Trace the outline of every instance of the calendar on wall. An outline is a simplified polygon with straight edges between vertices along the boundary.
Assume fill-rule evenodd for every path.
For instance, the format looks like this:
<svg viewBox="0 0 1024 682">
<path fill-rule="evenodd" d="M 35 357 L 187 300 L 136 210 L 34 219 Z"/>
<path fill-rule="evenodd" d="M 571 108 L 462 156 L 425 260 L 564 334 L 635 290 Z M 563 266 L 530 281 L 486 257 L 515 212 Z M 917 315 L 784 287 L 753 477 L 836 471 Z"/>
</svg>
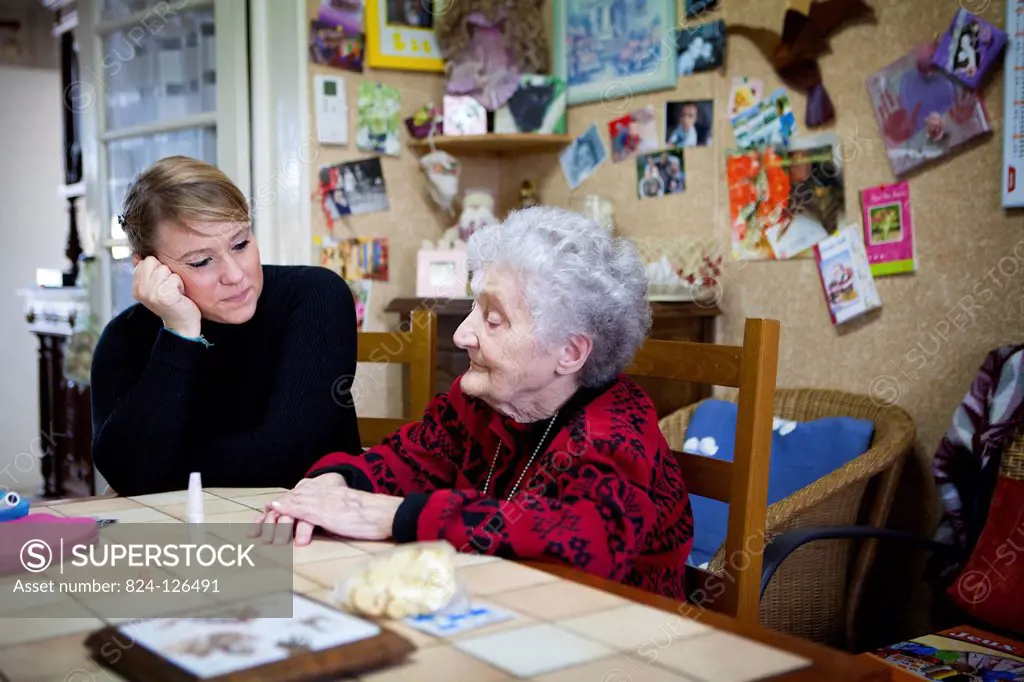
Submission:
<svg viewBox="0 0 1024 682">
<path fill-rule="evenodd" d="M 1007 47 L 1004 70 L 1004 94 L 1003 207 L 1007 208 L 1024 206 L 1024 0 L 1008 0 L 1006 19 Z"/>
</svg>

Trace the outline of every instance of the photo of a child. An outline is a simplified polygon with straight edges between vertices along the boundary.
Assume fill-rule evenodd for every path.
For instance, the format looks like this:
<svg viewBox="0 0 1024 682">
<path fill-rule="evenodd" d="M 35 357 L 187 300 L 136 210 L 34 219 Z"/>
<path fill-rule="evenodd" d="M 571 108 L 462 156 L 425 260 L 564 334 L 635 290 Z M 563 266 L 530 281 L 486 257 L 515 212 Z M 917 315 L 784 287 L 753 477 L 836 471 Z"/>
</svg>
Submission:
<svg viewBox="0 0 1024 682">
<path fill-rule="evenodd" d="M 608 122 L 609 135 L 612 145 L 612 162 L 617 163 L 634 156 L 657 149 L 660 143 L 658 135 L 655 110 L 652 104 Z"/>
<path fill-rule="evenodd" d="M 680 147 L 709 146 L 712 141 L 713 100 L 701 100 L 699 101 L 666 101 L 666 136 L 665 143 L 672 147 Z"/>
</svg>

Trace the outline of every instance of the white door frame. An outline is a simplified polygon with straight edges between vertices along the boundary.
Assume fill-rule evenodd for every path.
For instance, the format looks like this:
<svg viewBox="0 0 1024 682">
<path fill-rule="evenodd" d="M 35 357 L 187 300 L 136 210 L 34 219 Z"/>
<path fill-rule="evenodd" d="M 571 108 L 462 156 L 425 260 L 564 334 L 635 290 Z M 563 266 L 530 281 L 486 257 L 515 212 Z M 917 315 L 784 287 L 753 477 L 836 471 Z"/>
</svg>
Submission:
<svg viewBox="0 0 1024 682">
<path fill-rule="evenodd" d="M 308 110 L 309 95 L 307 62 L 309 23 L 305 2 L 270 0 L 249 0 L 252 134 L 252 209 L 254 228 L 263 262 L 278 264 L 310 264 L 312 251 L 310 166 L 318 152 L 318 145 L 310 130 Z"/>
</svg>

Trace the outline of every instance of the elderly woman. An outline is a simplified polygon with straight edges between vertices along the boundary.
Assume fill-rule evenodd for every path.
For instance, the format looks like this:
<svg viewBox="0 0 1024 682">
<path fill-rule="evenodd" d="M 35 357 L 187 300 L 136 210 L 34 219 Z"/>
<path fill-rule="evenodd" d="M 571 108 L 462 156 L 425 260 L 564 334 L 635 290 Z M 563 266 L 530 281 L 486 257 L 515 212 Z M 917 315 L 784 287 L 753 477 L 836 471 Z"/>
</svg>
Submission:
<svg viewBox="0 0 1024 682">
<path fill-rule="evenodd" d="M 622 375 L 650 328 L 644 266 L 630 243 L 613 237 L 583 216 L 548 206 L 515 211 L 504 222 L 476 232 L 467 243 L 475 304 L 455 334 L 454 342 L 469 353 L 470 368 L 429 405 L 421 421 L 409 424 L 362 454 L 331 453 L 316 463 L 297 487 L 269 504 L 260 521 L 288 526 L 261 526 L 268 539 L 285 537 L 294 522 L 296 544 L 308 543 L 314 527 L 349 538 L 403 542 L 445 540 L 461 551 L 556 562 L 682 600 L 684 568 L 692 544 L 693 524 L 687 492 L 678 465 L 660 431 L 652 402 L 636 384 Z"/>
</svg>

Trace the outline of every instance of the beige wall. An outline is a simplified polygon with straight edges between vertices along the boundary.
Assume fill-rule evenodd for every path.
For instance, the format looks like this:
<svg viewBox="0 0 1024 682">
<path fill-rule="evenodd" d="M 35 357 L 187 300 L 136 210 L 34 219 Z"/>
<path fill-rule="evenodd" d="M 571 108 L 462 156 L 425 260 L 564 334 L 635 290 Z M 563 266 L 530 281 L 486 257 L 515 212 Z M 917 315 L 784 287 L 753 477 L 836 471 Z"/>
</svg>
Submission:
<svg viewBox="0 0 1024 682">
<path fill-rule="evenodd" d="M 67 269 L 68 262 L 63 255 L 67 225 L 67 202 L 58 196 L 58 189 L 64 183 L 60 72 L 55 69 L 0 66 L 0 130 L 4 136 L 0 156 L 0 235 L 4 241 L 0 254 L 0 346 L 3 350 L 0 365 L 0 490 L 12 489 L 27 493 L 37 493 L 42 481 L 39 464 L 45 443 L 41 443 L 38 389 L 38 338 L 28 330 L 24 312 L 24 300 L 14 292 L 19 289 L 30 289 L 35 285 L 36 268 Z M 42 427 L 49 434 L 49 424 Z"/>
<path fill-rule="evenodd" d="M 878 279 L 883 310 L 838 332 L 830 325 L 813 260 L 727 264 L 718 339 L 740 344 L 744 318 L 761 316 L 782 321 L 779 387 L 828 387 L 895 397 L 897 404 L 910 412 L 920 428 L 916 451 L 895 510 L 895 523 L 929 534 L 937 518 L 937 503 L 927 466 L 937 443 L 984 356 L 992 348 L 1024 338 L 1024 220 L 1001 210 L 999 181 L 1002 153 L 1002 73 L 985 88 L 984 97 L 995 131 L 987 140 L 910 177 L 920 271 L 912 276 Z M 632 164 L 606 164 L 576 191 L 604 193 L 614 199 L 618 230 L 629 237 L 714 238 L 727 248 L 729 225 L 723 153 L 734 142 L 725 114 L 730 78 L 741 75 L 765 79 L 768 91 L 780 83 L 767 63 L 748 41 L 730 38 L 725 70 L 680 79 L 676 90 L 634 95 L 631 99 L 572 107 L 568 117 L 570 134 L 579 134 L 595 121 L 608 145 L 606 121 L 626 111 L 651 103 L 661 112 L 665 99 L 715 99 L 715 147 L 686 151 L 687 190 L 684 194 L 639 202 Z M 959 4 L 929 0 L 871 0 L 879 18 L 877 24 L 852 26 L 832 39 L 833 52 L 820 62 L 838 118 L 831 129 L 843 138 L 848 218 L 859 216 L 858 190 L 893 180 L 865 86 L 865 77 L 946 28 Z M 394 296 L 413 293 L 414 255 L 421 238 L 435 238 L 447 222 L 425 197 L 413 154 L 403 151 L 403 158 L 383 160 L 392 210 L 352 220 L 358 235 L 390 235 L 393 255 L 392 282 L 374 292 L 374 319 L 392 326 L 395 321 L 379 317 L 379 310 Z M 514 203 L 522 177 L 538 179 L 544 203 L 568 206 L 569 193 L 554 154 L 502 161 L 500 181 L 504 206 Z M 391 71 L 368 72 L 365 76 L 398 86 L 403 92 L 403 117 L 428 98 L 440 99 L 441 76 Z M 786 0 L 726 0 L 715 17 L 780 30 Z M 994 295 L 969 318 L 956 312 L 960 299 L 987 285 Z M 988 20 L 1002 26 L 1006 0 L 971 4 Z M 906 596 L 902 580 L 893 580 L 889 603 L 898 609 Z M 794 92 L 794 109 L 802 126 L 805 98 Z M 349 150 L 323 156 L 331 161 L 364 156 Z M 349 106 L 354 106 L 358 75 L 348 77 Z M 886 565 L 888 570 L 913 572 L 908 562 Z"/>
</svg>

